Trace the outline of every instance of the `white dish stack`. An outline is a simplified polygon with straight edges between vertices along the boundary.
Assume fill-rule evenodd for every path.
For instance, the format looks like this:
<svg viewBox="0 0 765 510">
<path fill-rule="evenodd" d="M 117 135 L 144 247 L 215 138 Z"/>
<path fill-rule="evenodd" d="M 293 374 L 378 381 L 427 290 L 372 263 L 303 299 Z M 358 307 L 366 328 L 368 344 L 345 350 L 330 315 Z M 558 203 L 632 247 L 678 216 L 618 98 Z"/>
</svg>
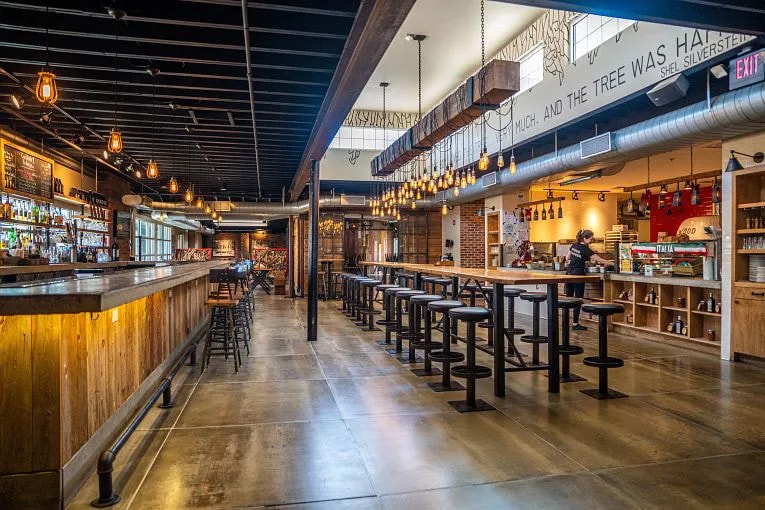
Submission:
<svg viewBox="0 0 765 510">
<path fill-rule="evenodd" d="M 765 283 L 765 254 L 758 254 L 756 255 L 749 255 L 749 281 L 761 283 Z"/>
</svg>

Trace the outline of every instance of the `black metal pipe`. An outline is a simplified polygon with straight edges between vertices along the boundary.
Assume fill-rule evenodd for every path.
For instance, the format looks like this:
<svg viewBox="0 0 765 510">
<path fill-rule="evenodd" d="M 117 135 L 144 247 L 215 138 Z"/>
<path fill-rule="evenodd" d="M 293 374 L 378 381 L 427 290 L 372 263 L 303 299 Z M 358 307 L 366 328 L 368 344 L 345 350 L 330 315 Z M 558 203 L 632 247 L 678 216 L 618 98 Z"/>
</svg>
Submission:
<svg viewBox="0 0 765 510">
<path fill-rule="evenodd" d="M 170 372 L 164 378 L 151 397 L 116 440 L 109 449 L 105 450 L 100 454 L 97 466 L 97 472 L 99 480 L 99 497 L 90 504 L 95 507 L 100 508 L 116 505 L 120 500 L 120 496 L 114 492 L 113 483 L 113 466 L 118 454 L 159 398 L 163 395 L 163 403 L 158 407 L 163 408 L 173 407 L 171 388 L 172 381 L 187 357 L 191 356 L 196 350 L 196 342 L 191 346 L 176 363 Z"/>
<path fill-rule="evenodd" d="M 312 160 L 311 165 L 309 187 L 309 229 L 308 264 L 308 288 L 309 292 L 308 301 L 308 316 L 307 341 L 317 341 L 318 275 L 318 233 L 320 181 L 319 170 L 320 168 L 318 160 Z"/>
</svg>

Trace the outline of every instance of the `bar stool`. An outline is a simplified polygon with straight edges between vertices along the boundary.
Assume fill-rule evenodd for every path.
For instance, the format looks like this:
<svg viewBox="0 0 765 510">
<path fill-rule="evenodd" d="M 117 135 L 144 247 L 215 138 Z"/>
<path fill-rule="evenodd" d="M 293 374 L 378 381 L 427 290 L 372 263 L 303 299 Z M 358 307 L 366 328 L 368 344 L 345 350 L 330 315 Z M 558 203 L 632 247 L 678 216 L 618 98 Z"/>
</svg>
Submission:
<svg viewBox="0 0 765 510">
<path fill-rule="evenodd" d="M 548 337 L 540 334 L 540 303 L 545 302 L 547 298 L 545 294 L 534 292 L 525 292 L 520 295 L 520 299 L 531 302 L 533 307 L 532 320 L 532 335 L 523 335 L 519 338 L 522 342 L 532 344 L 532 356 L 531 367 L 545 367 L 548 365 L 540 362 L 539 351 L 539 345 L 548 342 Z"/>
<path fill-rule="evenodd" d="M 368 326 L 366 331 L 382 331 L 374 326 L 374 316 L 380 314 L 380 311 L 374 309 L 374 304 L 375 288 L 381 284 L 379 280 L 372 279 L 362 281 L 360 284 L 362 288 L 363 298 L 363 303 L 361 309 L 363 320 Z"/>
<path fill-rule="evenodd" d="M 348 308 L 349 290 L 348 292 L 349 279 L 355 275 L 348 273 L 340 273 L 341 285 L 341 294 L 342 306 L 338 310 L 345 312 Z"/>
<path fill-rule="evenodd" d="M 380 345 L 386 346 L 392 344 L 391 334 L 398 332 L 398 316 L 396 308 L 395 296 L 397 292 L 411 290 L 406 287 L 393 286 L 389 288 L 385 289 L 383 298 L 385 313 L 385 318 L 377 323 L 382 325 L 383 320 L 385 323 L 385 339 L 377 342 Z M 395 349 L 390 349 L 387 351 L 391 354 L 395 354 Z"/>
<path fill-rule="evenodd" d="M 355 319 L 354 323 L 358 326 L 365 326 L 367 323 L 367 315 L 362 315 L 362 311 L 367 309 L 367 299 L 366 286 L 363 284 L 368 284 L 375 285 L 379 283 L 377 279 L 362 277 L 362 278 L 353 280 L 354 292 L 354 303 Z"/>
<path fill-rule="evenodd" d="M 375 342 L 379 345 L 389 345 L 391 342 L 390 333 L 395 325 L 395 320 L 393 316 L 389 299 L 390 294 L 386 291 L 393 289 L 398 289 L 402 288 L 394 284 L 380 284 L 375 287 L 375 292 L 382 294 L 381 302 L 383 318 L 376 321 L 376 324 L 385 328 L 386 334 L 386 338 Z"/>
<path fill-rule="evenodd" d="M 597 399 L 603 399 L 622 398 L 627 397 L 627 395 L 612 389 L 608 388 L 608 370 L 614 368 L 622 367 L 624 363 L 622 359 L 607 356 L 607 346 L 608 342 L 607 333 L 607 322 L 608 316 L 624 312 L 624 306 L 614 303 L 598 303 L 596 304 L 586 304 L 582 306 L 582 310 L 588 313 L 598 316 L 599 320 L 599 327 L 598 356 L 586 357 L 583 359 L 583 363 L 588 366 L 597 367 L 599 370 L 599 387 L 595 389 L 579 390 L 583 393 Z"/>
<path fill-rule="evenodd" d="M 414 275 L 412 273 L 398 272 L 396 277 L 400 286 L 412 288 L 413 287 L 412 283 L 414 279 Z"/>
<path fill-rule="evenodd" d="M 421 290 L 410 290 L 402 292 L 396 292 L 396 298 L 399 322 L 402 322 L 403 312 L 401 304 L 407 309 L 408 319 L 406 328 L 401 327 L 402 331 L 397 333 L 396 337 L 397 341 L 396 346 L 397 353 L 403 352 L 403 339 L 409 340 L 409 347 L 407 357 L 399 356 L 398 359 L 403 364 L 409 364 L 421 362 L 422 358 L 417 357 L 412 342 L 421 338 L 419 311 L 416 307 L 410 306 L 409 299 L 416 295 L 423 295 L 426 293 Z"/>
<path fill-rule="evenodd" d="M 464 354 L 451 351 L 451 321 L 449 317 L 450 310 L 465 307 L 463 301 L 453 300 L 441 300 L 428 303 L 428 310 L 432 312 L 442 313 L 444 318 L 443 323 L 442 350 L 431 351 L 429 358 L 434 362 L 442 363 L 442 380 L 439 382 L 428 383 L 428 385 L 433 391 L 438 392 L 463 390 L 464 386 L 455 381 L 451 381 L 451 364 L 461 362 L 465 360 Z"/>
<path fill-rule="evenodd" d="M 587 379 L 570 372 L 570 356 L 583 354 L 584 350 L 582 347 L 570 344 L 570 326 L 569 311 L 572 309 L 582 305 L 583 300 L 579 298 L 559 298 L 558 303 L 558 307 L 561 311 L 561 320 L 560 324 L 561 338 L 561 344 L 558 350 L 561 359 L 561 373 L 560 382 L 571 382 L 584 381 Z"/>
<path fill-rule="evenodd" d="M 422 277 L 423 285 L 425 286 L 425 290 L 428 291 L 432 295 L 440 294 L 442 297 L 446 297 L 448 290 L 448 288 L 451 284 L 451 279 L 442 277 L 432 276 Z M 438 288 L 438 287 L 440 287 L 440 292 Z M 428 290 L 428 286 L 430 287 Z"/>
<path fill-rule="evenodd" d="M 241 363 L 241 354 L 239 350 L 238 338 L 235 328 L 234 310 L 239 300 L 212 296 L 206 302 L 206 306 L 210 308 L 210 323 L 202 356 L 201 371 L 203 373 L 213 354 L 223 354 L 226 362 L 230 353 L 234 360 L 234 369 L 237 374 Z"/>
<path fill-rule="evenodd" d="M 475 364 L 475 343 L 476 323 L 483 321 L 491 317 L 491 312 L 488 308 L 480 307 L 462 307 L 449 310 L 449 318 L 467 323 L 467 341 L 466 364 L 452 367 L 450 372 L 453 376 L 466 379 L 466 399 L 461 401 L 449 401 L 449 404 L 461 413 L 468 412 L 491 410 L 496 409 L 486 402 L 475 397 L 475 380 L 483 378 L 489 378 L 492 374 L 491 368 Z"/>
<path fill-rule="evenodd" d="M 355 311 L 354 307 L 356 307 L 354 289 L 355 291 L 355 281 L 366 277 L 352 274 L 348 274 L 345 279 L 344 294 L 344 301 L 346 305 L 345 315 L 351 318 L 355 315 Z"/>
<path fill-rule="evenodd" d="M 515 344 L 515 336 L 525 334 L 525 330 L 520 328 L 515 328 L 515 299 L 527 291 L 526 290 L 517 288 L 504 288 L 504 295 L 508 300 L 508 320 L 506 323 L 504 334 L 508 341 L 507 353 L 509 358 L 511 356 L 515 358 L 506 360 L 511 364 L 521 368 L 526 367 L 526 363 L 523 359 L 526 355 L 520 352 Z"/>
<path fill-rule="evenodd" d="M 432 368 L 430 354 L 433 349 L 439 349 L 443 347 L 441 343 L 432 341 L 432 327 L 431 314 L 436 312 L 428 312 L 428 304 L 432 302 L 443 300 L 443 296 L 436 294 L 422 294 L 410 297 L 410 309 L 415 307 L 415 330 L 419 332 L 420 328 L 420 319 L 424 320 L 424 331 L 422 340 L 410 340 L 410 359 L 417 349 L 424 351 L 424 368 L 411 370 L 416 376 L 428 376 L 441 374 L 441 370 Z"/>
</svg>

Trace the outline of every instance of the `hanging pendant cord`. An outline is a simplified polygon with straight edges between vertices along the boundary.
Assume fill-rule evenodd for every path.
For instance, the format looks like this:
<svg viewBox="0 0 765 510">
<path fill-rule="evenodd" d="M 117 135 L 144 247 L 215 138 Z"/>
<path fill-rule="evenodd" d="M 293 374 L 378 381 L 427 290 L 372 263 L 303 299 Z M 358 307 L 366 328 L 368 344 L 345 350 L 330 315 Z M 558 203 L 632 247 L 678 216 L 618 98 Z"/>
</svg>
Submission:
<svg viewBox="0 0 765 510">
<path fill-rule="evenodd" d="M 153 160 L 155 145 L 155 80 L 152 75 L 152 137 L 151 160 Z"/>
<path fill-rule="evenodd" d="M 422 120 L 422 51 L 421 47 L 422 41 L 418 39 L 418 103 L 418 122 Z"/>
<path fill-rule="evenodd" d="M 481 60 L 480 83 L 481 96 L 483 97 L 484 89 L 485 85 L 484 81 L 485 55 L 485 9 L 484 0 L 481 0 L 480 7 L 480 20 L 481 26 L 480 30 L 481 44 Z M 481 133 L 484 149 L 486 146 L 486 125 L 484 100 L 481 100 L 481 107 L 483 111 L 481 127 Z"/>
<path fill-rule="evenodd" d="M 45 26 L 46 26 L 45 31 L 46 53 L 46 71 L 49 70 L 49 18 L 49 5 L 47 1 L 46 3 Z"/>
<path fill-rule="evenodd" d="M 115 53 L 114 90 L 115 103 L 114 108 L 114 127 L 116 130 L 117 124 L 117 116 L 118 94 L 118 70 L 119 62 L 118 58 L 119 44 L 119 21 L 115 19 Z"/>
</svg>

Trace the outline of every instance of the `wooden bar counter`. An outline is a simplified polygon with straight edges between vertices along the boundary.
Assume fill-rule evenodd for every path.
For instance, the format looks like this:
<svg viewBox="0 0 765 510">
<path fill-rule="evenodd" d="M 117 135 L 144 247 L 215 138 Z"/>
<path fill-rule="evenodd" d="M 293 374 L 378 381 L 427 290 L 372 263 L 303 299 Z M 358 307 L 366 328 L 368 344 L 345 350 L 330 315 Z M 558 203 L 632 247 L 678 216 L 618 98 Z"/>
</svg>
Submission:
<svg viewBox="0 0 765 510">
<path fill-rule="evenodd" d="M 0 507 L 60 508 L 95 467 L 98 455 L 115 437 L 169 368 L 204 327 L 209 269 L 227 267 L 226 262 L 203 262 L 192 264 L 138 269 L 82 279 L 68 278 L 0 286 Z"/>
</svg>

